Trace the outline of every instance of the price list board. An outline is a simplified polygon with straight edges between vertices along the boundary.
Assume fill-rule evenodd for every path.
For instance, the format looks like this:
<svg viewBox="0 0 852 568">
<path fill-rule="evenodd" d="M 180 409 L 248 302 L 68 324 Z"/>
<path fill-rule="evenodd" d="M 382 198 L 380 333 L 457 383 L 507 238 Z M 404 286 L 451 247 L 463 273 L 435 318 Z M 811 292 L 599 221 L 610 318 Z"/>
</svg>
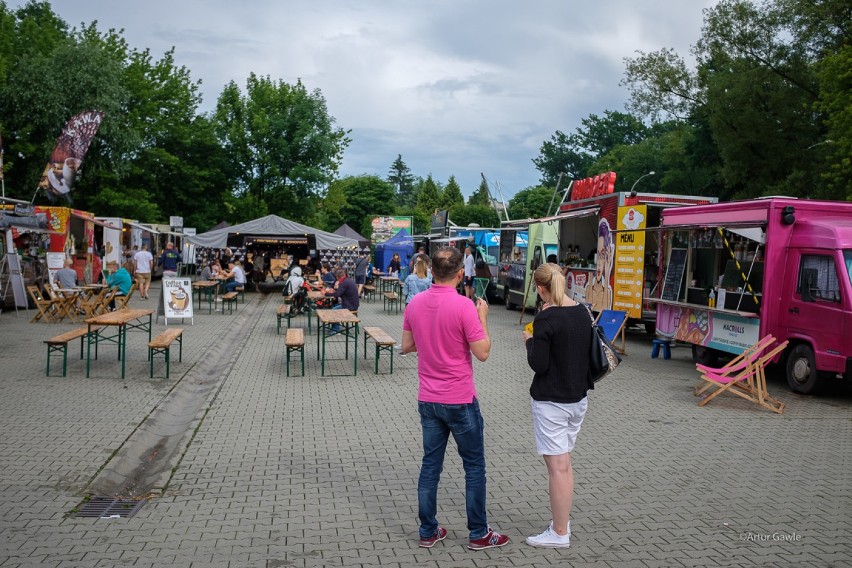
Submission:
<svg viewBox="0 0 852 568">
<path fill-rule="evenodd" d="M 615 256 L 613 266 L 613 309 L 627 312 L 630 318 L 641 318 L 644 281 L 644 267 L 647 212 L 647 205 L 618 207 L 617 231 L 615 241 Z"/>
</svg>

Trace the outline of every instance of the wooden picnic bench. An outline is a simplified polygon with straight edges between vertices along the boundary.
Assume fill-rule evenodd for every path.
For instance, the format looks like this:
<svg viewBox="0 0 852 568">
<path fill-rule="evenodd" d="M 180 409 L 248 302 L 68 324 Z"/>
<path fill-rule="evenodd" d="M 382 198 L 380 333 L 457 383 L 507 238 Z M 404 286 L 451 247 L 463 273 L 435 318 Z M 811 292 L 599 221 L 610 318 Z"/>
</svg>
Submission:
<svg viewBox="0 0 852 568">
<path fill-rule="evenodd" d="M 233 313 L 233 308 L 235 304 L 238 304 L 238 299 L 239 293 L 235 291 L 229 292 L 223 295 L 221 298 L 223 305 L 222 313 L 224 314 L 225 310 L 224 311 L 225 304 L 228 304 L 229 314 Z"/>
<path fill-rule="evenodd" d="M 363 287 L 364 299 L 371 302 L 375 300 L 376 288 L 374 285 L 366 284 Z"/>
<path fill-rule="evenodd" d="M 389 312 L 395 308 L 397 314 L 400 312 L 399 308 L 400 300 L 399 295 L 394 292 L 384 292 L 383 310 Z"/>
<path fill-rule="evenodd" d="M 154 356 L 160 354 L 164 355 L 166 366 L 166 379 L 170 378 L 170 348 L 173 342 L 177 340 L 179 344 L 179 361 L 182 361 L 182 334 L 184 330 L 181 328 L 169 328 L 148 342 L 149 351 L 150 371 L 150 377 L 153 378 Z"/>
<path fill-rule="evenodd" d="M 100 328 L 98 326 L 90 328 L 85 326 L 61 334 L 44 341 L 47 346 L 47 353 L 46 376 L 50 376 L 50 359 L 53 352 L 61 351 L 63 355 L 62 377 L 65 377 L 67 370 L 67 349 L 68 343 L 78 338 L 80 339 L 80 355 L 81 361 L 84 357 L 84 341 L 90 332 L 96 337 Z M 96 353 L 95 357 L 97 358 L 97 341 L 95 341 Z"/>
<path fill-rule="evenodd" d="M 299 351 L 301 360 L 301 376 L 305 375 L 304 362 L 305 358 L 304 353 L 305 340 L 304 331 L 302 328 L 288 328 L 285 339 L 286 353 L 286 371 L 288 378 L 290 375 L 289 365 L 290 367 L 291 354 Z"/>
<path fill-rule="evenodd" d="M 373 327 L 367 326 L 363 328 L 364 334 L 364 357 L 366 358 L 367 354 L 366 350 L 368 337 L 375 342 L 375 374 L 378 374 L 378 366 L 380 354 L 383 350 L 390 353 L 390 373 L 393 373 L 393 351 L 396 344 L 396 340 L 379 327 Z"/>
</svg>

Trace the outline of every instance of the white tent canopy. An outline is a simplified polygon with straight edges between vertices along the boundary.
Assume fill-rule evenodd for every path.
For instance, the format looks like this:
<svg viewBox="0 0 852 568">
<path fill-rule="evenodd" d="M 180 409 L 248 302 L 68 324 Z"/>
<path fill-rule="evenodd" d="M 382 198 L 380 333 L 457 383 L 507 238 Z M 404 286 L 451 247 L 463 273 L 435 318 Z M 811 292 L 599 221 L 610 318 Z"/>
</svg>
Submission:
<svg viewBox="0 0 852 568">
<path fill-rule="evenodd" d="M 331 250 L 341 248 L 357 247 L 357 240 L 317 229 L 273 215 L 269 215 L 255 220 L 191 236 L 185 238 L 197 246 L 220 249 L 228 247 L 228 238 L 233 235 L 251 235 L 255 236 L 266 235 L 286 236 L 305 235 L 315 235 L 317 249 L 324 249 Z"/>
</svg>

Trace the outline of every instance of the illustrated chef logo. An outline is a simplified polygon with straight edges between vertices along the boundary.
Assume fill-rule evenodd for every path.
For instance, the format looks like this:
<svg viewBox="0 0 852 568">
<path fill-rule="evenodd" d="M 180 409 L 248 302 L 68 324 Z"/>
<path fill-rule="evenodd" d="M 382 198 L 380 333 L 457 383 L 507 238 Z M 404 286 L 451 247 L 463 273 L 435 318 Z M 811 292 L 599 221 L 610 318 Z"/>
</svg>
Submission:
<svg viewBox="0 0 852 568">
<path fill-rule="evenodd" d="M 629 230 L 635 230 L 639 228 L 644 220 L 644 215 L 638 211 L 632 208 L 630 208 L 625 214 L 622 220 L 624 227 Z"/>
</svg>

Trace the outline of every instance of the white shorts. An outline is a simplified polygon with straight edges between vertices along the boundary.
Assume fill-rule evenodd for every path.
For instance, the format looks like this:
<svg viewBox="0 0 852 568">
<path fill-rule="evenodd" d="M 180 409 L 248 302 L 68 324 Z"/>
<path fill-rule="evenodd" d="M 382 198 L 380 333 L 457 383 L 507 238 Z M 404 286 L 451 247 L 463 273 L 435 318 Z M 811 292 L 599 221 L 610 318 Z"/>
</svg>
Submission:
<svg viewBox="0 0 852 568">
<path fill-rule="evenodd" d="M 531 399 L 533 429 L 538 455 L 561 455 L 572 451 L 587 409 L 587 398 L 575 403 L 558 403 Z"/>
</svg>

